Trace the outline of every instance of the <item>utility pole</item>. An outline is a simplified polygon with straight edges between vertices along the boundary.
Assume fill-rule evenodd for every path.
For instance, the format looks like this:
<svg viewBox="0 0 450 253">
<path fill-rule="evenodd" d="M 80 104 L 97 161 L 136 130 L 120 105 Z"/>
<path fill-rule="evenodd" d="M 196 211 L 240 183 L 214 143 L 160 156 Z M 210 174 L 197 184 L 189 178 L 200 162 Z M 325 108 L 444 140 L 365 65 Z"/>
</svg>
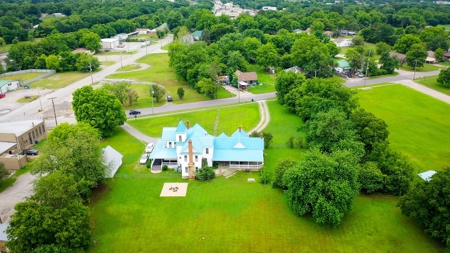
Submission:
<svg viewBox="0 0 450 253">
<path fill-rule="evenodd" d="M 415 60 L 415 61 L 414 73 L 413 80 L 415 80 L 416 70 L 417 61 L 419 60 Z"/>
<path fill-rule="evenodd" d="M 120 57 L 121 65 L 121 69 L 123 69 L 122 56 L 123 51 L 121 51 Z"/>
<path fill-rule="evenodd" d="M 239 80 L 238 83 L 238 103 L 240 103 L 240 91 Z"/>
<path fill-rule="evenodd" d="M 58 98 L 56 97 L 51 97 L 53 98 L 49 98 L 47 99 L 52 100 L 53 109 L 54 113 L 55 121 L 55 128 L 57 125 L 57 120 L 55 107 L 54 103 L 54 99 Z"/>
<path fill-rule="evenodd" d="M 149 44 L 147 44 L 146 47 L 146 56 L 147 54 L 147 49 Z"/>
<path fill-rule="evenodd" d="M 91 66 L 92 58 L 91 61 L 89 64 L 90 72 L 91 80 L 92 86 L 94 84 L 93 79 L 92 68 L 92 64 Z"/>
<path fill-rule="evenodd" d="M 43 111 L 42 106 L 42 104 L 41 99 L 39 86 L 37 87 L 38 89 L 38 94 L 40 105 L 40 111 Z"/>
<path fill-rule="evenodd" d="M 154 96 L 153 86 L 151 83 L 151 89 L 152 103 L 152 114 L 154 114 L 153 98 Z"/>
<path fill-rule="evenodd" d="M 366 75 L 364 79 L 364 86 L 366 85 L 366 81 L 368 78 L 368 70 L 370 59 L 371 50 L 370 49 L 367 62 L 366 71 Z"/>
</svg>

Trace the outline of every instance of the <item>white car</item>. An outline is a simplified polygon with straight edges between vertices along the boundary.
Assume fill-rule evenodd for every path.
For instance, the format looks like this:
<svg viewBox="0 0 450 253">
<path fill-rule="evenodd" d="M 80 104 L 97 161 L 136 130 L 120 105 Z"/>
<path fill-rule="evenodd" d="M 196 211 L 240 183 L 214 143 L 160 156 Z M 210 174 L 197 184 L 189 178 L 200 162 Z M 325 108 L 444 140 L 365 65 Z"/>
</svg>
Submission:
<svg viewBox="0 0 450 253">
<path fill-rule="evenodd" d="M 144 154 L 144 156 L 143 154 L 139 162 L 141 164 L 146 164 L 148 160 L 149 156 L 148 154 Z"/>
<path fill-rule="evenodd" d="M 154 147 L 154 143 L 149 143 L 146 147 L 145 152 L 147 153 L 151 153 L 153 151 Z"/>
</svg>

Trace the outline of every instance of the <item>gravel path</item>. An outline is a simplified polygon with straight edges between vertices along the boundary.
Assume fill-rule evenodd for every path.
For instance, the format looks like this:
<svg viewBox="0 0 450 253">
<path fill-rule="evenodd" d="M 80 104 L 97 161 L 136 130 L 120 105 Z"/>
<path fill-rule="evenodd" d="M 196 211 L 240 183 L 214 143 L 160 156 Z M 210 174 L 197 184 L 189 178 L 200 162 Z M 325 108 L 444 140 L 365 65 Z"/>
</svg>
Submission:
<svg viewBox="0 0 450 253">
<path fill-rule="evenodd" d="M 129 134 L 133 136 L 139 140 L 144 142 L 145 144 L 150 143 L 155 143 L 160 139 L 156 138 L 150 137 L 141 132 L 133 127 L 127 123 L 126 123 L 120 127 L 129 133 Z"/>
<path fill-rule="evenodd" d="M 261 117 L 260 121 L 256 127 L 248 132 L 249 133 L 255 132 L 259 132 L 263 131 L 270 121 L 270 114 L 265 100 L 261 100 L 259 101 L 258 101 Z"/>
</svg>

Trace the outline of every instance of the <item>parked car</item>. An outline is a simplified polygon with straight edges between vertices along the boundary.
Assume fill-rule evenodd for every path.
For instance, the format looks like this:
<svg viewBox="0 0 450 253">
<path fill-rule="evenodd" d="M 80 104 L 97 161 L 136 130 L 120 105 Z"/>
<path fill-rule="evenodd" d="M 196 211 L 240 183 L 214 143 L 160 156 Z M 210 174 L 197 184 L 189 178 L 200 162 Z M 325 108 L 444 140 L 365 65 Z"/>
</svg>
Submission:
<svg viewBox="0 0 450 253">
<path fill-rule="evenodd" d="M 5 97 L 5 93 L 0 93 L 0 98 L 4 98 Z"/>
<path fill-rule="evenodd" d="M 25 151 L 26 155 L 33 155 L 34 156 L 39 154 L 39 151 L 35 149 L 30 149 Z"/>
<path fill-rule="evenodd" d="M 173 100 L 171 96 L 169 96 L 171 95 L 167 96 L 167 102 L 172 102 Z"/>
<path fill-rule="evenodd" d="M 138 110 L 130 110 L 129 113 L 129 115 L 137 115 L 142 113 Z"/>
<path fill-rule="evenodd" d="M 360 78 L 366 77 L 365 76 L 365 75 L 361 73 L 360 72 L 357 76 Z"/>
<path fill-rule="evenodd" d="M 143 154 L 139 162 L 141 163 L 139 164 L 146 164 L 148 160 L 149 156 L 148 154 Z"/>
<path fill-rule="evenodd" d="M 151 153 L 153 151 L 154 147 L 154 143 L 149 143 L 146 147 L 145 151 L 147 152 L 145 153 Z"/>
</svg>

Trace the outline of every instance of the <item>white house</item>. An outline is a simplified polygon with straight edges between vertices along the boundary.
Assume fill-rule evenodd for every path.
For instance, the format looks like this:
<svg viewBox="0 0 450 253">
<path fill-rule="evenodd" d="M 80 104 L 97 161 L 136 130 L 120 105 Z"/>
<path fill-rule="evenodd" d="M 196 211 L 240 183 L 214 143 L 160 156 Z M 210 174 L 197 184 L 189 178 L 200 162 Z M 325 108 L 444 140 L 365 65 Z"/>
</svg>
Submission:
<svg viewBox="0 0 450 253">
<path fill-rule="evenodd" d="M 331 40 L 338 46 L 336 47 L 347 47 L 351 46 L 352 42 L 351 40 L 343 39 L 333 39 L 335 40 Z"/>
<path fill-rule="evenodd" d="M 277 7 L 268 6 L 264 6 L 263 5 L 262 10 L 266 11 L 273 10 L 271 11 L 276 11 L 277 9 Z"/>
<path fill-rule="evenodd" d="M 5 93 L 9 91 L 18 89 L 20 85 L 19 82 L 20 81 L 6 80 L 0 80 L 0 93 Z"/>
<path fill-rule="evenodd" d="M 102 50 L 103 49 L 111 49 L 116 48 L 119 44 L 119 39 L 115 38 L 108 38 L 106 39 L 101 39 Z"/>
<path fill-rule="evenodd" d="M 147 28 L 136 28 L 136 32 L 141 35 L 142 34 L 150 34 L 151 30 Z"/>
<path fill-rule="evenodd" d="M 150 156 L 152 160 L 152 170 L 159 170 L 164 165 L 182 172 L 182 178 L 190 178 L 190 165 L 192 165 L 192 173 L 197 172 L 203 165 L 212 166 L 214 162 L 237 169 L 244 169 L 259 170 L 264 162 L 263 152 L 264 150 L 264 138 L 255 137 L 249 137 L 247 133 L 240 128 L 229 137 L 223 133 L 217 137 L 208 134 L 207 131 L 197 124 L 191 128 L 189 121 L 185 124 L 181 120 L 177 127 L 163 127 L 162 137 L 156 144 Z"/>
<path fill-rule="evenodd" d="M 110 146 L 105 147 L 107 148 L 102 149 L 103 155 L 103 164 L 108 167 L 105 177 L 106 178 L 113 178 L 115 174 L 119 168 L 122 164 L 122 161 L 123 155 L 121 154 Z"/>
</svg>

